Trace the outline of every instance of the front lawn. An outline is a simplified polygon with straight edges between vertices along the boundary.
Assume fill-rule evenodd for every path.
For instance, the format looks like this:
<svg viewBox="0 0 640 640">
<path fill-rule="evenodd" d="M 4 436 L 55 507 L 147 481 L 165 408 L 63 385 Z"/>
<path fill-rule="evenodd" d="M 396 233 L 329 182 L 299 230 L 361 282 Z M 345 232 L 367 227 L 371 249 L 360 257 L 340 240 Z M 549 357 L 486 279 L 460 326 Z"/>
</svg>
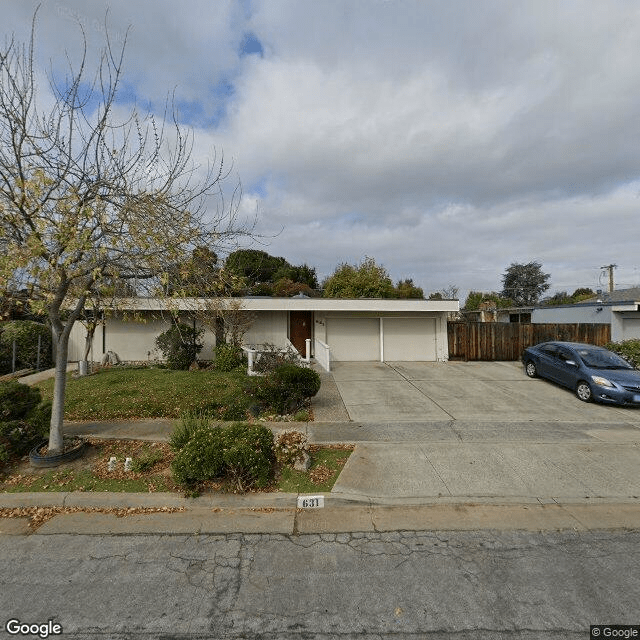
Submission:
<svg viewBox="0 0 640 640">
<path fill-rule="evenodd" d="M 90 439 L 86 451 L 82 457 L 53 469 L 33 469 L 26 460 L 18 461 L 0 471 L 0 492 L 24 492 L 91 491 L 132 492 L 183 491 L 172 477 L 170 467 L 174 455 L 167 443 Z M 282 468 L 273 481 L 264 491 L 277 491 L 297 493 L 330 492 L 339 474 L 351 453 L 352 446 L 324 447 L 313 445 L 310 452 L 311 464 L 307 472 L 298 472 L 288 468 Z M 218 481 L 202 483 L 201 488 L 204 493 L 230 489 L 222 478 Z M 131 471 L 124 471 L 124 460 L 130 456 L 134 462 Z M 109 470 L 109 459 L 115 456 L 117 463 L 114 470 Z"/>
<path fill-rule="evenodd" d="M 108 420 L 143 418 L 177 418 L 186 412 L 206 411 L 219 420 L 246 420 L 248 410 L 255 401 L 247 392 L 247 377 L 245 371 L 237 370 L 230 372 L 208 371 L 186 371 L 157 368 L 111 368 L 80 378 L 69 375 L 66 388 L 65 419 L 71 421 Z M 38 384 L 44 399 L 53 399 L 53 378 Z"/>
</svg>

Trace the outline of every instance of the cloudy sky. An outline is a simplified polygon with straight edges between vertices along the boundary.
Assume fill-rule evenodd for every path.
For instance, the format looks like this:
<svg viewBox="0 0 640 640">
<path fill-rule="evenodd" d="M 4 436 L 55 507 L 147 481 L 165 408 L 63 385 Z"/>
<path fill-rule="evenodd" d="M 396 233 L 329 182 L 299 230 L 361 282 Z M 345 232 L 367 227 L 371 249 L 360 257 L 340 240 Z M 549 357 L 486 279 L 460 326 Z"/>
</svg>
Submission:
<svg viewBox="0 0 640 640">
<path fill-rule="evenodd" d="M 463 300 L 468 290 L 500 290 L 502 273 L 511 263 L 539 260 L 551 277 L 551 292 L 586 287 L 607 289 L 601 266 L 615 263 L 616 288 L 640 285 L 640 4 L 635 0 L 278 0 L 233 2 L 213 0 L 43 0 L 37 26 L 38 60 L 58 68 L 67 52 L 73 60 L 81 46 L 80 23 L 88 36 L 90 54 L 104 44 L 105 13 L 113 42 L 122 44 L 128 29 L 122 102 L 160 111 L 168 92 L 174 92 L 181 120 L 194 129 L 199 154 L 224 151 L 243 187 L 243 212 L 258 212 L 260 232 L 269 238 L 263 249 L 297 264 L 307 262 L 325 277 L 341 262 L 356 263 L 368 254 L 387 267 L 393 279 L 411 277 L 427 294 L 455 284 Z M 27 37 L 35 0 L 3 0 L 3 28 L 21 38 Z"/>
</svg>

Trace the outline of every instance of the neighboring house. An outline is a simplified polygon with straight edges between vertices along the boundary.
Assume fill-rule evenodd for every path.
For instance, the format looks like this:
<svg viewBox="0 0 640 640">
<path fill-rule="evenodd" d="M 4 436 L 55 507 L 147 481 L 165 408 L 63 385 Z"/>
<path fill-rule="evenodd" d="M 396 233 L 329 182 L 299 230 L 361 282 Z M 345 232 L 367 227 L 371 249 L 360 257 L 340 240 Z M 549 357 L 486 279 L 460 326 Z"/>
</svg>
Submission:
<svg viewBox="0 0 640 640">
<path fill-rule="evenodd" d="M 237 304 L 241 300 L 241 310 L 251 315 L 252 322 L 243 339 L 244 346 L 255 347 L 268 343 L 283 347 L 292 344 L 304 357 L 306 340 L 310 339 L 311 355 L 327 368 L 330 361 L 446 361 L 448 357 L 447 315 L 460 309 L 458 300 L 372 299 L 339 299 L 298 297 L 290 298 L 254 297 L 228 299 L 220 304 Z M 184 322 L 201 326 L 199 319 L 212 302 L 204 299 L 188 298 L 167 302 L 160 299 L 132 298 L 120 303 L 119 310 L 106 312 L 103 324 L 99 325 L 94 335 L 91 359 L 99 362 L 107 351 L 114 351 L 122 361 L 143 361 L 156 359 L 160 356 L 155 345 L 155 338 L 170 326 L 170 308 Z M 69 361 L 82 358 L 86 333 L 82 324 L 76 322 L 70 340 Z M 199 357 L 204 360 L 212 359 L 215 342 L 215 323 L 211 322 L 204 335 L 205 347 Z"/>
<path fill-rule="evenodd" d="M 489 302 L 481 303 L 479 310 L 467 311 L 463 311 L 461 315 L 463 320 L 467 322 L 473 322 L 490 323 L 494 322 L 503 323 L 530 323 L 531 319 L 532 307 L 520 307 L 498 308 Z"/>
<path fill-rule="evenodd" d="M 611 340 L 617 342 L 632 339 L 640 339 L 640 288 L 633 288 L 601 294 L 597 297 L 577 304 L 539 307 L 533 309 L 532 316 L 532 323 L 572 323 L 609 324 L 611 328 Z"/>
</svg>

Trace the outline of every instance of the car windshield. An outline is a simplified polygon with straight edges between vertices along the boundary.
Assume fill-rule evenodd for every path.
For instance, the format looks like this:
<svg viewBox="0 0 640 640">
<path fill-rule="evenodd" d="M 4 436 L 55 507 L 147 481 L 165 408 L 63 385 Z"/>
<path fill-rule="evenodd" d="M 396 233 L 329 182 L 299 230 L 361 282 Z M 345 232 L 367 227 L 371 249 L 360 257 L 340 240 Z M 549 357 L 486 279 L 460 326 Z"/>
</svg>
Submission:
<svg viewBox="0 0 640 640">
<path fill-rule="evenodd" d="M 578 353 L 586 366 L 594 368 L 605 369 L 632 369 L 633 367 L 625 360 L 616 354 L 604 349 L 579 349 Z"/>
</svg>

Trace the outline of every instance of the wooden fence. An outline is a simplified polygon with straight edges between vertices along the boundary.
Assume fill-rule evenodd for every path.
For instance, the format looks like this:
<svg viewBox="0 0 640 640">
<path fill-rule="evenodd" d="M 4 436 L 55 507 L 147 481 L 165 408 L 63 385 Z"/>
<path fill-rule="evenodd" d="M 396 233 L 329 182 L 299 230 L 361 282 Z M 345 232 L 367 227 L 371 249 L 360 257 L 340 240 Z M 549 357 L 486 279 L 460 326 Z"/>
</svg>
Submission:
<svg viewBox="0 0 640 640">
<path fill-rule="evenodd" d="M 452 360 L 482 360 L 486 361 L 519 360 L 524 348 L 543 342 L 556 340 L 587 343 L 602 346 L 611 340 L 610 324 L 541 324 L 448 322 L 448 333 L 449 357 Z"/>
</svg>

